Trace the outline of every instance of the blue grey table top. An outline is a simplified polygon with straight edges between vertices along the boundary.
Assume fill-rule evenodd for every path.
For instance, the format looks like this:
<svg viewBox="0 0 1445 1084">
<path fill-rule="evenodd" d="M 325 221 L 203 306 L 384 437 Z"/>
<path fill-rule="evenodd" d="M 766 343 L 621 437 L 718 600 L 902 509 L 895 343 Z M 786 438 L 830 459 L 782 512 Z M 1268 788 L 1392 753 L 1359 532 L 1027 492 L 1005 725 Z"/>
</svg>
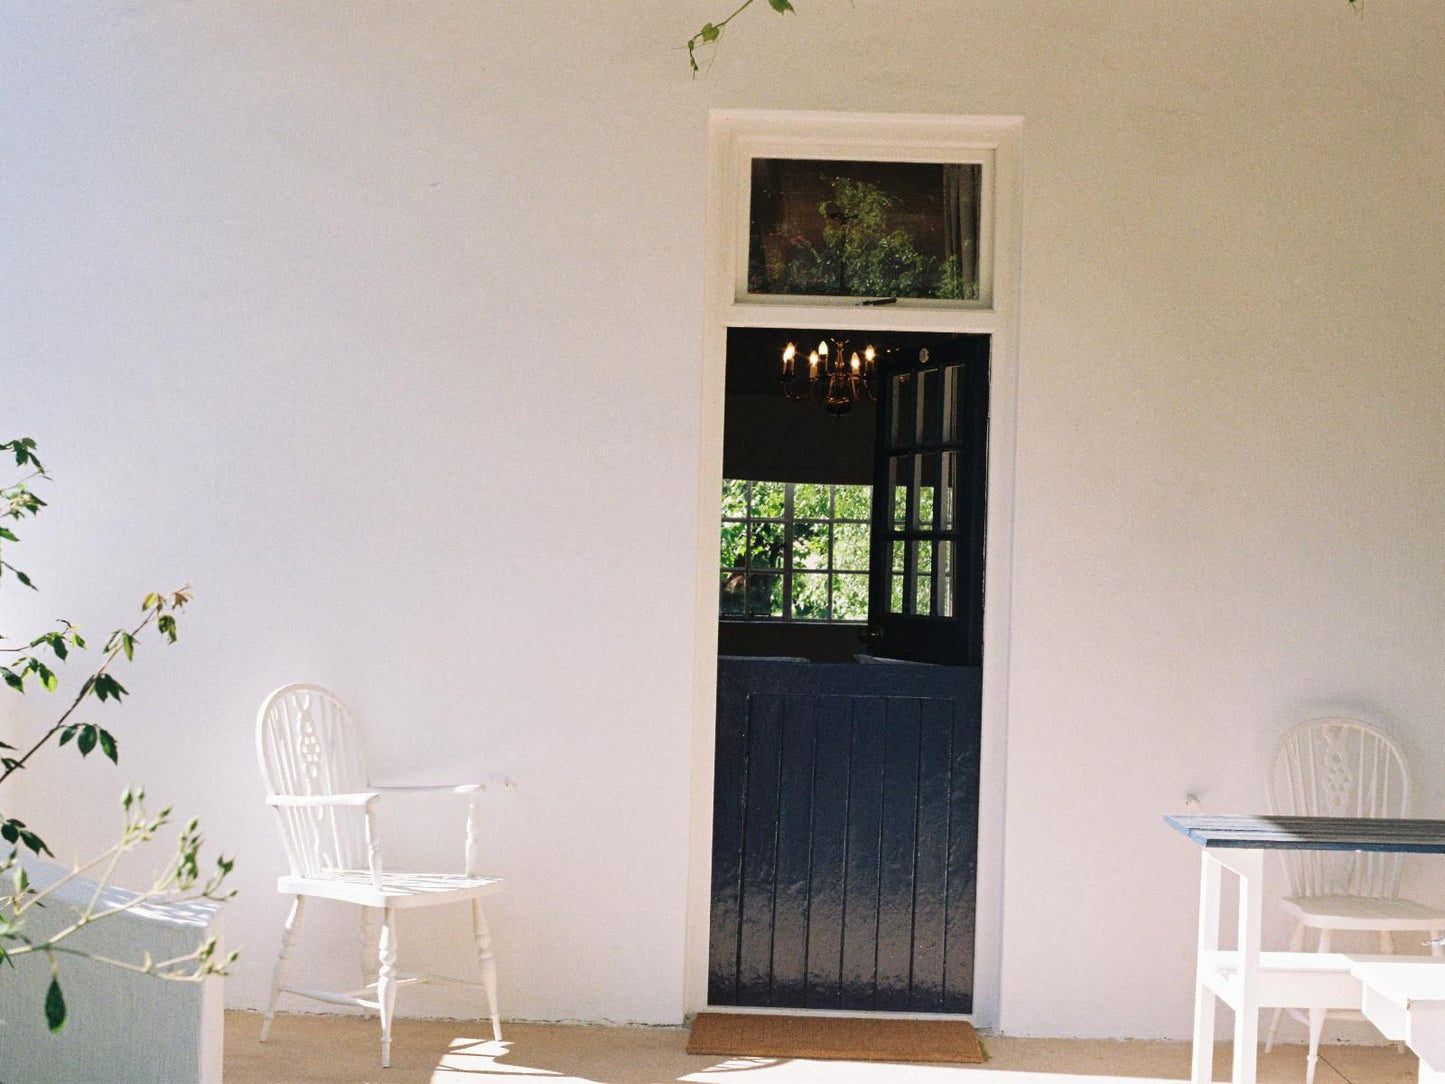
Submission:
<svg viewBox="0 0 1445 1084">
<path fill-rule="evenodd" d="M 1445 820 L 1277 816 L 1259 815 L 1196 815 L 1176 814 L 1163 817 L 1166 823 L 1206 848 L 1376 851 L 1445 854 Z"/>
</svg>

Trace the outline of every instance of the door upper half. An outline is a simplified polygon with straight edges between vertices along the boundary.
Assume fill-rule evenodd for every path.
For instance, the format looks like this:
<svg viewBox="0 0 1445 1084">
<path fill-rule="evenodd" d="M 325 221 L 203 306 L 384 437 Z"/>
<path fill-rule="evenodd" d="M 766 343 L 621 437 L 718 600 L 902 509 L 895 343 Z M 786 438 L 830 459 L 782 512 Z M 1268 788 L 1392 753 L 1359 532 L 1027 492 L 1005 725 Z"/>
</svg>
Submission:
<svg viewBox="0 0 1445 1084">
<path fill-rule="evenodd" d="M 884 657 L 952 665 L 981 666 L 987 464 L 989 344 L 988 335 L 943 336 L 928 345 L 880 358 L 881 389 L 875 455 L 868 639 L 870 653 Z"/>
</svg>

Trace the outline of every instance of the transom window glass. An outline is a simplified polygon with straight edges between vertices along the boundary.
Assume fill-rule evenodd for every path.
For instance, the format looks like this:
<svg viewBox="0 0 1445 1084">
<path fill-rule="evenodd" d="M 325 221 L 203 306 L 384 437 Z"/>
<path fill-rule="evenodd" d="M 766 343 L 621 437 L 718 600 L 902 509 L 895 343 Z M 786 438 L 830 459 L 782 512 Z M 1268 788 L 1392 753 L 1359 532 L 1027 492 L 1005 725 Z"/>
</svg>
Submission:
<svg viewBox="0 0 1445 1084">
<path fill-rule="evenodd" d="M 980 163 L 925 163 L 756 158 L 752 159 L 748 293 L 973 301 L 979 298 Z"/>
<path fill-rule="evenodd" d="M 867 618 L 871 486 L 838 485 L 728 479 L 723 482 L 720 560 L 720 615 L 727 619 L 864 623 Z"/>
</svg>

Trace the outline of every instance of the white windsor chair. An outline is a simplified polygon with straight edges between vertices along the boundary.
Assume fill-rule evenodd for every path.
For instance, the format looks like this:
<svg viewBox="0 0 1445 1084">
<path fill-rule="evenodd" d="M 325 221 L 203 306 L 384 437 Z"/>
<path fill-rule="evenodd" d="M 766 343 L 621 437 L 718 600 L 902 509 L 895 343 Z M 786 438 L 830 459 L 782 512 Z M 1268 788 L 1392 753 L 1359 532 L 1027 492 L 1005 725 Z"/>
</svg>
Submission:
<svg viewBox="0 0 1445 1084">
<path fill-rule="evenodd" d="M 257 716 L 257 751 L 271 806 L 281 830 L 290 872 L 278 879 L 278 892 L 296 897 L 286 920 L 260 1036 L 265 1042 L 282 991 L 334 1004 L 361 1006 L 379 1011 L 382 1030 L 382 1067 L 388 1067 L 396 988 L 418 982 L 480 987 L 485 991 L 494 1039 L 501 1040 L 495 964 L 481 897 L 500 888 L 500 879 L 476 874 L 477 827 L 481 784 L 383 787 L 372 784 L 352 716 L 334 694 L 315 684 L 289 684 L 268 695 Z M 461 794 L 468 797 L 464 874 L 397 873 L 384 866 L 375 810 L 382 797 L 399 793 Z M 307 898 L 315 896 L 359 905 L 362 917 L 361 988 L 339 993 L 286 986 L 291 953 Z M 482 973 L 481 983 L 430 975 L 401 976 L 397 972 L 396 913 L 402 909 L 470 901 L 473 931 Z M 371 956 L 377 910 L 382 914 L 377 956 Z"/>
<path fill-rule="evenodd" d="M 1410 774 L 1400 748 L 1379 728 L 1350 718 L 1321 718 L 1300 723 L 1281 736 L 1270 763 L 1267 784 L 1268 809 L 1275 815 L 1399 818 L 1410 816 Z M 1394 953 L 1393 932 L 1423 932 L 1437 939 L 1445 929 L 1445 911 L 1400 897 L 1401 853 L 1281 850 L 1289 895 L 1280 902 L 1296 923 L 1289 948 L 1302 951 L 1307 929 L 1318 930 L 1318 952 L 1331 952 L 1333 931 L 1376 932 L 1381 953 Z M 1266 1040 L 1266 1053 L 1271 1049 L 1284 1011 L 1310 1028 L 1306 1084 L 1313 1084 L 1325 1010 L 1276 1009 Z M 1445 947 L 1434 945 L 1431 952 L 1441 956 Z M 1357 1013 L 1338 1012 L 1329 1015 L 1359 1017 Z"/>
</svg>

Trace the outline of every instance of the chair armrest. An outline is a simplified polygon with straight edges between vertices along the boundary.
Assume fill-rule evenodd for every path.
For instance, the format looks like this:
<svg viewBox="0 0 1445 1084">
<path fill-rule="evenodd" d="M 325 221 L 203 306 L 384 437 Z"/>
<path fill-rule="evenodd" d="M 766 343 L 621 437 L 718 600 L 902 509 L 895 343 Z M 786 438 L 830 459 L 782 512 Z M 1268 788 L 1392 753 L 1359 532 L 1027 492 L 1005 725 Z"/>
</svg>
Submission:
<svg viewBox="0 0 1445 1084">
<path fill-rule="evenodd" d="M 316 807 L 335 806 L 368 807 L 381 796 L 378 790 L 373 791 L 327 795 L 268 795 L 267 804 L 275 807 Z"/>
<path fill-rule="evenodd" d="M 438 793 L 443 792 L 459 794 L 471 794 L 486 790 L 485 784 L 473 783 L 463 784 L 405 785 L 373 785 L 374 791 L 381 793 Z"/>
</svg>

